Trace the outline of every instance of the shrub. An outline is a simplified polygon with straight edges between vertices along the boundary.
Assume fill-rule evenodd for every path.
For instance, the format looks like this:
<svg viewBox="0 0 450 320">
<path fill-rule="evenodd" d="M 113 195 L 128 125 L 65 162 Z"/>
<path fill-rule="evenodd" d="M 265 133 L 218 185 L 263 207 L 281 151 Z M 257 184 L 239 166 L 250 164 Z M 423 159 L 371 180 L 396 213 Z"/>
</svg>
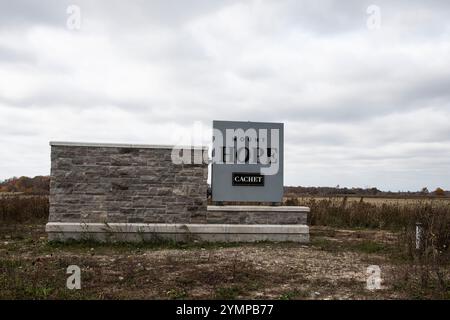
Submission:
<svg viewBox="0 0 450 320">
<path fill-rule="evenodd" d="M 414 290 L 420 293 L 424 289 L 432 289 L 438 292 L 450 294 L 449 268 L 450 262 L 450 209 L 448 206 L 431 204 L 426 204 L 411 208 L 411 218 L 401 232 L 400 243 L 409 263 L 402 275 L 402 280 L 403 284 L 408 286 L 410 290 Z"/>
<path fill-rule="evenodd" d="M 47 196 L 0 196 L 0 221 L 7 223 L 12 223 L 29 222 L 47 219 L 49 212 L 49 202 Z"/>
</svg>

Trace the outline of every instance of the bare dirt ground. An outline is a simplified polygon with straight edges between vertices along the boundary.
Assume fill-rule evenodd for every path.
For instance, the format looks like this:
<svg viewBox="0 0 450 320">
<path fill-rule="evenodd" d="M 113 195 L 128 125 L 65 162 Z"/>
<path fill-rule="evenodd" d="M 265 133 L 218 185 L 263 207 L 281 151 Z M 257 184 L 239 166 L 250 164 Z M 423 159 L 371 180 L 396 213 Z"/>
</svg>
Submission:
<svg viewBox="0 0 450 320">
<path fill-rule="evenodd" d="M 125 244 L 72 243 L 68 244 L 48 243 L 43 225 L 0 225 L 0 299 L 215 299 L 384 299 L 417 298 L 417 293 L 409 291 L 398 283 L 397 275 L 404 263 L 395 252 L 397 240 L 395 234 L 384 231 L 352 230 L 337 230 L 321 227 L 311 227 L 311 243 L 307 245 L 291 243 L 217 244 L 204 244 L 200 243 L 182 244 L 167 243 L 134 245 Z M 69 265 L 78 265 L 81 269 L 81 290 L 67 290 L 66 285 L 66 270 Z M 371 291 L 366 289 L 368 265 L 377 265 L 381 267 L 382 289 Z"/>
</svg>

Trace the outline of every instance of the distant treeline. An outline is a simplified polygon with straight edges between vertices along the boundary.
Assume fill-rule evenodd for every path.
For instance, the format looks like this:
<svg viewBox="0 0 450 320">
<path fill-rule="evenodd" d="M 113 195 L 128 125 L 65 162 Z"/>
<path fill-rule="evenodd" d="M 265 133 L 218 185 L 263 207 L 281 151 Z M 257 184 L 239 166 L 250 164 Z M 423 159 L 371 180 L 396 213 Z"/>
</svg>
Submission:
<svg viewBox="0 0 450 320">
<path fill-rule="evenodd" d="M 369 196 L 387 196 L 385 197 L 394 196 L 450 196 L 450 191 L 446 191 L 441 188 L 437 188 L 437 189 L 431 192 L 425 187 L 419 191 L 407 191 L 405 192 L 401 191 L 395 192 L 387 191 L 382 191 L 374 187 L 372 188 L 351 188 L 343 187 L 345 188 L 335 187 L 305 187 L 299 186 L 295 187 L 291 186 L 284 187 L 284 192 L 285 196 L 329 196 L 342 195 Z"/>
<path fill-rule="evenodd" d="M 387 192 L 379 190 L 375 187 L 371 188 L 359 188 L 321 187 L 286 186 L 284 189 L 284 195 L 288 197 L 291 196 L 327 196 L 344 195 L 367 196 L 450 196 L 450 191 L 445 191 L 440 188 L 430 192 L 426 187 L 420 191 L 412 192 L 413 191 L 403 192 Z M 21 177 L 14 177 L 0 182 L 0 193 L 20 193 L 34 195 L 49 195 L 50 176 L 37 176 L 32 178 L 23 176 Z"/>
<path fill-rule="evenodd" d="M 20 193 L 34 195 L 45 195 L 49 194 L 50 176 L 37 176 L 33 178 L 23 176 L 21 177 L 14 177 L 0 182 L 0 192 L 7 193 Z"/>
</svg>

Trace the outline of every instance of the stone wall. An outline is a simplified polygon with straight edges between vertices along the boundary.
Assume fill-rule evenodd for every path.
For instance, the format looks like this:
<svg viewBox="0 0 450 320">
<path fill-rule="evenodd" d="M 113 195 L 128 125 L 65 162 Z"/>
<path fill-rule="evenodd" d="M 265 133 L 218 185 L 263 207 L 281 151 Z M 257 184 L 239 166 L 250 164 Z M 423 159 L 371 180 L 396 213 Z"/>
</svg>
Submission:
<svg viewBox="0 0 450 320">
<path fill-rule="evenodd" d="M 174 164 L 171 158 L 172 146 L 149 146 L 106 144 L 62 143 L 53 142 L 51 148 L 50 222 L 146 223 L 206 223 L 207 164 Z M 206 152 L 206 148 L 196 148 L 194 152 L 201 157 L 202 152 Z"/>
<path fill-rule="evenodd" d="M 293 206 L 208 206 L 206 220 L 210 224 L 241 224 L 252 225 L 256 224 L 267 225 L 271 224 L 276 225 L 307 225 L 307 215 L 310 211 L 309 207 Z"/>
</svg>

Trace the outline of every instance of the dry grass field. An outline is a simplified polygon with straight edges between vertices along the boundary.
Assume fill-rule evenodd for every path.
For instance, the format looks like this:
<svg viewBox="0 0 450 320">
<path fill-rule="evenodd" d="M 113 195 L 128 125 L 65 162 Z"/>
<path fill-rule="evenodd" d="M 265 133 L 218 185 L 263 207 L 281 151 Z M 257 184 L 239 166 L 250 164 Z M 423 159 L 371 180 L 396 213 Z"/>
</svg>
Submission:
<svg viewBox="0 0 450 320">
<path fill-rule="evenodd" d="M 44 230 L 48 209 L 48 202 L 45 197 L 7 197 L 0 200 L 0 299 L 251 299 L 265 298 L 272 299 L 450 299 L 450 261 L 448 248 L 450 235 L 450 207 L 441 203 L 378 204 L 338 199 L 287 199 L 288 204 L 310 204 L 311 243 L 307 245 L 265 242 L 250 244 L 230 243 L 195 243 L 178 244 L 169 242 L 134 244 L 105 244 L 88 242 L 68 243 L 49 243 Z M 78 265 L 81 269 L 82 290 L 66 289 L 67 269 L 68 265 Z M 371 265 L 380 266 L 382 282 L 381 289 L 369 290 L 365 286 L 369 275 L 366 268 Z M 423 223 L 423 243 L 419 250 L 415 249 L 415 224 L 418 220 Z"/>
<path fill-rule="evenodd" d="M 420 286 L 418 275 L 413 272 L 407 258 L 399 254 L 397 235 L 386 231 L 334 229 L 323 227 L 312 227 L 311 233 L 312 241 L 308 246 L 291 243 L 219 244 L 192 243 L 188 244 L 158 243 L 137 245 L 123 244 L 75 243 L 70 244 L 48 243 L 42 224 L 8 226 L 2 225 L 0 244 L 0 298 L 7 299 L 216 299 L 381 299 L 450 298 L 448 288 L 444 292 L 432 287 L 424 289 Z M 81 268 L 82 290 L 67 290 L 66 285 L 66 267 L 75 264 Z M 366 290 L 367 269 L 369 265 L 380 265 L 383 284 L 380 290 Z"/>
<path fill-rule="evenodd" d="M 362 202 L 379 206 L 386 205 L 413 205 L 419 203 L 433 203 L 435 202 L 450 206 L 450 197 L 390 197 L 368 196 L 356 196 L 334 196 L 330 197 L 318 196 L 305 196 L 295 197 L 299 203 L 303 203 L 307 204 L 313 201 L 319 201 L 328 200 L 340 203 L 345 202 L 349 203 Z M 292 199 L 292 197 L 285 197 L 284 200 Z"/>
</svg>

